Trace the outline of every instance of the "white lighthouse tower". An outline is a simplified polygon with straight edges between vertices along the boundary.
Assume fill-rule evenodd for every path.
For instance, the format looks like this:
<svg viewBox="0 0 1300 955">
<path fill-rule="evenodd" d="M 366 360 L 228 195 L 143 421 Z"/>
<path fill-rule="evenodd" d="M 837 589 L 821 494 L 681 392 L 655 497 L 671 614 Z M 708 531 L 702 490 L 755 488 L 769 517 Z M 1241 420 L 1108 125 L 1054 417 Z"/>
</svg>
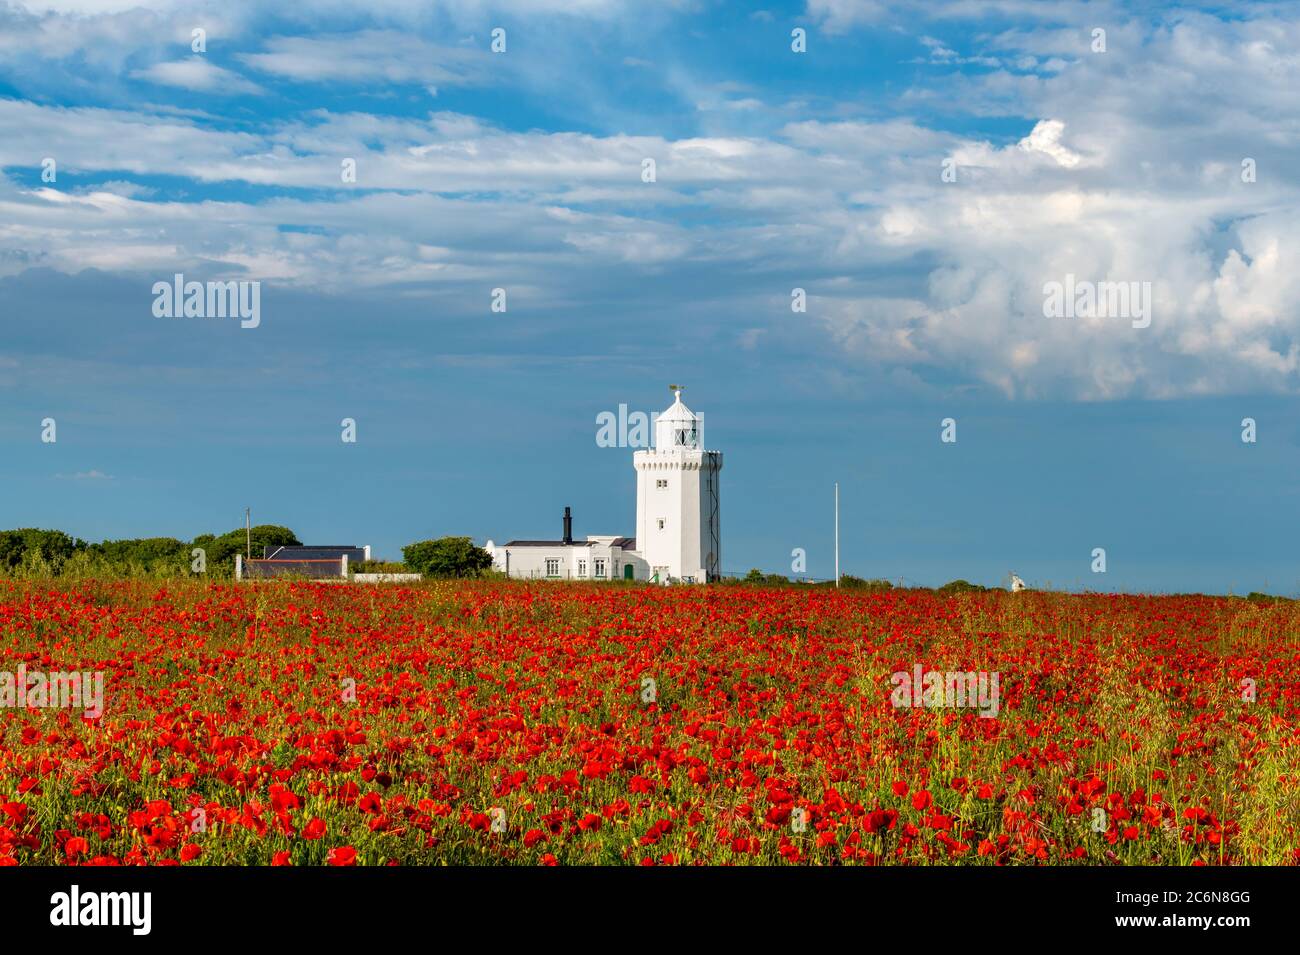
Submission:
<svg viewBox="0 0 1300 955">
<path fill-rule="evenodd" d="M 634 452 L 634 466 L 637 472 L 637 549 L 649 566 L 650 577 L 665 583 L 669 578 L 702 583 L 717 580 L 721 577 L 719 483 L 722 453 L 704 449 L 702 415 L 695 415 L 682 401 L 680 386 L 673 386 L 676 401 L 656 419 L 653 449 Z"/>
</svg>

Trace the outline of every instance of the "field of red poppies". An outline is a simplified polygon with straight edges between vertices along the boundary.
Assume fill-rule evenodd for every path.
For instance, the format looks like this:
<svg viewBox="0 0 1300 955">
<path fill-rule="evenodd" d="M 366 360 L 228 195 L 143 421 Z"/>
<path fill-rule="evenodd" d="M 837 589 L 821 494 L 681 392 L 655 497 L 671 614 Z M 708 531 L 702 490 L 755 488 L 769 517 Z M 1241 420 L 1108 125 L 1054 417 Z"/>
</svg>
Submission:
<svg viewBox="0 0 1300 955">
<path fill-rule="evenodd" d="M 11 704 L 0 710 L 0 862 L 9 864 L 506 865 L 642 864 L 1297 864 L 1300 848 L 1300 604 L 1223 598 L 894 591 L 860 594 L 819 588 L 678 587 L 482 582 L 398 586 L 0 581 L 0 671 L 102 671 L 106 683 L 103 715 Z M 895 707 L 890 674 L 929 670 L 998 673 L 1001 703 L 993 719 L 967 707 Z"/>
</svg>

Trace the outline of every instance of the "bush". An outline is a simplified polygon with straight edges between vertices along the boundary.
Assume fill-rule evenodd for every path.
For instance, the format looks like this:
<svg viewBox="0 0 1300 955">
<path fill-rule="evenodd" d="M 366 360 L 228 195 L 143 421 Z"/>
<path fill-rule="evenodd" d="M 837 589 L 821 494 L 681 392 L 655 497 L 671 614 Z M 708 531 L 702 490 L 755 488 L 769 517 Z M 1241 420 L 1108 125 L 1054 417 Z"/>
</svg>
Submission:
<svg viewBox="0 0 1300 955">
<path fill-rule="evenodd" d="M 865 579 L 843 573 L 840 578 L 840 589 L 848 589 L 878 591 L 891 590 L 893 585 L 888 580 L 876 579 Z M 835 581 L 830 581 L 832 587 Z"/>
<path fill-rule="evenodd" d="M 404 563 L 399 562 L 374 560 L 349 563 L 349 573 L 366 574 L 381 573 L 386 574 L 413 573 L 412 569 Z"/>
<path fill-rule="evenodd" d="M 987 592 L 990 588 L 984 586 L 971 583 L 963 579 L 958 579 L 947 583 L 939 588 L 937 592 L 948 594 L 956 593 L 981 592 Z"/>
<path fill-rule="evenodd" d="M 788 585 L 792 582 L 787 577 L 777 574 L 767 574 L 756 568 L 752 568 L 741 581 L 744 583 L 771 586 Z"/>
<path fill-rule="evenodd" d="M 1257 592 L 1251 591 L 1245 598 L 1247 601 L 1255 603 L 1273 603 L 1292 602 L 1290 598 Z"/>
<path fill-rule="evenodd" d="M 404 547 L 402 551 L 405 564 L 412 570 L 430 577 L 480 577 L 492 564 L 492 555 L 486 550 L 474 545 L 470 537 L 443 537 L 438 539 L 415 542 Z"/>
<path fill-rule="evenodd" d="M 160 537 L 156 538 L 112 540 L 86 545 L 82 567 L 89 568 L 97 565 L 107 568 L 121 568 L 126 575 L 134 576 L 158 573 L 169 574 L 188 573 L 190 545 L 175 538 Z"/>
<path fill-rule="evenodd" d="M 757 568 L 753 568 L 743 577 L 724 578 L 719 582 L 732 585 L 743 584 L 766 586 L 806 586 L 835 588 L 834 579 L 814 582 L 801 578 L 791 578 L 778 574 L 768 574 Z M 878 579 L 866 579 L 843 573 L 840 578 L 840 589 L 875 591 L 891 590 L 893 586 L 888 580 Z"/>
</svg>

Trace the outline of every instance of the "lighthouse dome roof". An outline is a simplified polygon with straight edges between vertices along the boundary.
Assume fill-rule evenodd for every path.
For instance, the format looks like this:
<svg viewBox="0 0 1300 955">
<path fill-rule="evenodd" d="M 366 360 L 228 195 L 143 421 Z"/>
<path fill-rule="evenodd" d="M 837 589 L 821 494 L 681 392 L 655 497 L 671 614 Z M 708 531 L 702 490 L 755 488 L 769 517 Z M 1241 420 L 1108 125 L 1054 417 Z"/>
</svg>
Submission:
<svg viewBox="0 0 1300 955">
<path fill-rule="evenodd" d="M 655 424 L 655 448 L 659 450 L 699 450 L 703 449 L 702 426 L 702 415 L 696 415 L 682 401 L 680 387 L 674 386 L 675 401 L 668 409 L 657 417 Z"/>
<path fill-rule="evenodd" d="M 659 415 L 659 420 L 670 422 L 678 421 L 683 422 L 693 422 L 698 417 L 682 402 L 681 390 L 675 390 L 675 402 L 666 410 Z"/>
</svg>

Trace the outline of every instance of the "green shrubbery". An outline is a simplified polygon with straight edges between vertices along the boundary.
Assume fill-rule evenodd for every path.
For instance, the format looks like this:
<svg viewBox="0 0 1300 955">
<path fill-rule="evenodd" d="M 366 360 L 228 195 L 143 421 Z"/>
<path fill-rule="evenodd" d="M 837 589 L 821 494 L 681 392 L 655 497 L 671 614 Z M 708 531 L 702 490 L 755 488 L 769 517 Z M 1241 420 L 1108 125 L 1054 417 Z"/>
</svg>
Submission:
<svg viewBox="0 0 1300 955">
<path fill-rule="evenodd" d="M 797 578 L 792 579 L 783 575 L 765 573 L 757 568 L 753 568 L 742 578 L 724 578 L 720 583 L 736 585 L 826 587 L 835 588 L 835 580 L 815 581 L 808 581 Z M 840 576 L 840 589 L 879 591 L 892 589 L 892 585 L 888 580 L 866 579 L 846 574 Z"/>
<path fill-rule="evenodd" d="M 147 570 L 165 567 L 188 567 L 190 544 L 174 538 L 161 537 L 157 538 L 111 540 L 84 546 L 85 553 L 92 558 L 114 565 L 137 564 Z"/>
<path fill-rule="evenodd" d="M 252 556 L 260 559 L 266 547 L 300 545 L 297 535 L 287 527 L 268 524 L 236 529 L 221 535 L 203 534 L 188 542 L 169 537 L 111 540 L 91 544 L 56 530 L 30 528 L 0 531 L 0 577 L 137 577 L 170 578 L 194 575 L 194 549 L 202 549 L 206 576 L 224 579 L 233 577 L 235 555 L 247 552 L 250 537 Z M 353 573 L 420 573 L 429 577 L 478 577 L 488 575 L 493 557 L 466 537 L 447 537 L 416 542 L 403 548 L 404 562 L 372 560 L 349 565 Z"/>
<path fill-rule="evenodd" d="M 479 577 L 492 565 L 492 555 L 484 549 L 476 546 L 469 537 L 443 537 L 438 539 L 415 542 L 404 547 L 402 551 L 405 564 L 411 570 L 429 577 Z"/>
<path fill-rule="evenodd" d="M 108 540 L 98 543 L 87 543 L 57 530 L 27 529 L 0 531 L 0 575 L 16 576 L 115 577 L 174 577 L 192 575 L 193 549 L 200 548 L 204 551 L 205 571 L 211 577 L 232 578 L 235 554 L 244 552 L 251 535 L 254 556 L 260 557 L 263 547 L 301 543 L 289 528 L 276 525 L 259 525 L 250 530 L 238 528 L 220 536 L 205 533 L 188 542 L 166 537 Z"/>
<path fill-rule="evenodd" d="M 842 574 L 840 580 L 840 589 L 847 589 L 877 591 L 884 591 L 892 589 L 893 585 L 890 581 L 881 579 L 866 579 L 846 574 Z"/>
<path fill-rule="evenodd" d="M 357 574 L 405 574 L 414 572 L 405 563 L 379 560 L 368 560 L 349 564 L 348 568 L 350 573 Z"/>
<path fill-rule="evenodd" d="M 753 568 L 738 582 L 748 584 L 755 584 L 769 586 L 787 585 L 792 583 L 788 577 L 778 574 L 767 574 L 757 568 Z"/>
<path fill-rule="evenodd" d="M 971 583 L 963 579 L 958 579 L 943 585 L 936 590 L 940 593 L 949 594 L 955 593 L 980 592 L 985 592 L 991 589 L 985 586 Z"/>
<path fill-rule="evenodd" d="M 88 546 L 82 541 L 71 537 L 61 531 L 30 528 L 0 531 L 0 571 L 12 574 L 26 570 L 43 571 L 47 573 L 58 573 L 64 563 L 80 550 Z"/>
</svg>

